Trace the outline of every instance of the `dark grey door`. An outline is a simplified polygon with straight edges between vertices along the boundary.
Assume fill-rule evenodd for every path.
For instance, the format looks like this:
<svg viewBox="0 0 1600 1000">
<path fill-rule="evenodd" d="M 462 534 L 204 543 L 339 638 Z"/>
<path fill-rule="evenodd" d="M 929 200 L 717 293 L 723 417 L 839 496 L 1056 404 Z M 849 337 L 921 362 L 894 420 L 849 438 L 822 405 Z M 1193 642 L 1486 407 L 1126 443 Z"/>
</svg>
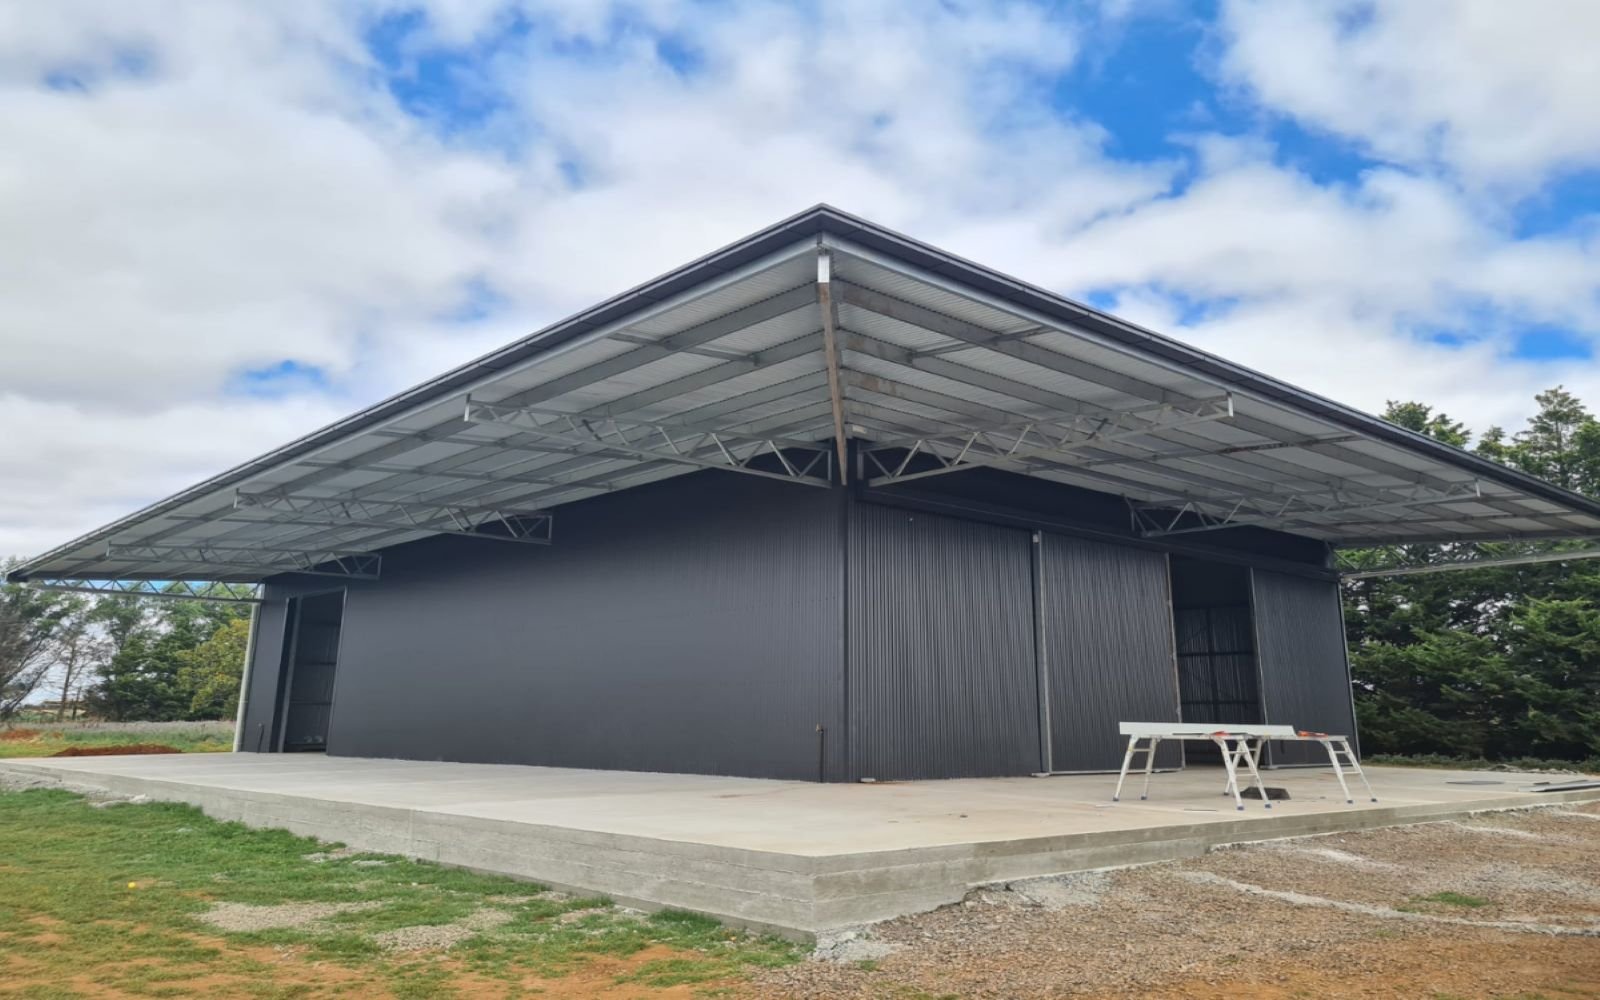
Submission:
<svg viewBox="0 0 1600 1000">
<path fill-rule="evenodd" d="M 1126 742 L 1118 734 L 1118 721 L 1177 721 L 1179 716 L 1167 558 L 1161 553 L 1044 533 L 1040 541 L 1040 601 L 1051 770 L 1062 771 L 1116 770 L 1121 763 Z M 1174 766 L 1182 760 L 1176 744 L 1160 750 L 1158 766 Z"/>
<path fill-rule="evenodd" d="M 344 595 L 341 591 L 300 598 L 292 637 L 288 694 L 281 745 L 284 751 L 326 750 L 333 700 L 334 683 L 340 640 Z"/>
<path fill-rule="evenodd" d="M 1266 723 L 1291 725 L 1299 729 L 1354 736 L 1352 696 L 1337 583 L 1253 569 L 1252 588 L 1262 698 Z M 1281 742 L 1271 747 L 1271 764 L 1326 763 L 1326 753 L 1319 744 Z"/>
<path fill-rule="evenodd" d="M 860 503 L 853 505 L 850 526 L 848 713 L 853 777 L 912 779 L 1029 774 L 1037 770 L 1040 762 L 1034 636 L 1031 537 L 1026 531 Z"/>
</svg>

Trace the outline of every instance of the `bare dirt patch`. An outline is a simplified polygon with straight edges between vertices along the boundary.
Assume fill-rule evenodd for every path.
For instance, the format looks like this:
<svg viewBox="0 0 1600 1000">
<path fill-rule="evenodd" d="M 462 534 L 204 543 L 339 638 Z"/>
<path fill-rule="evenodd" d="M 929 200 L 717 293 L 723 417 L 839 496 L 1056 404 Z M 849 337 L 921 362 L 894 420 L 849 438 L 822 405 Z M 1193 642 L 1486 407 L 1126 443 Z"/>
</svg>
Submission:
<svg viewBox="0 0 1600 1000">
<path fill-rule="evenodd" d="M 384 903 L 376 901 L 327 903 L 314 902 L 261 905 L 227 902 L 214 903 L 209 910 L 199 916 L 201 921 L 219 930 L 238 933 L 280 929 L 315 929 L 322 921 L 339 914 L 365 911 L 381 907 Z"/>
<path fill-rule="evenodd" d="M 174 754 L 183 753 L 180 749 L 162 744 L 137 743 L 111 746 L 80 746 L 68 747 L 49 756 L 56 757 L 79 757 L 96 756 Z"/>
<path fill-rule="evenodd" d="M 479 908 L 460 920 L 445 924 L 408 926 L 372 935 L 374 940 L 386 952 L 405 952 L 447 949 L 481 932 L 502 926 L 514 918 L 510 912 L 491 908 Z"/>
<path fill-rule="evenodd" d="M 1600 998 L 1600 825 L 1584 818 L 1600 811 L 1592 805 L 1473 817 L 1464 825 L 1440 823 L 1243 846 L 1184 862 L 1012 884 L 973 892 L 963 903 L 868 928 L 832 957 L 759 975 L 754 996 L 821 1000 L 910 996 L 931 998 L 1180 997 L 1204 1000 L 1331 997 L 1402 998 L 1521 997 Z"/>
</svg>

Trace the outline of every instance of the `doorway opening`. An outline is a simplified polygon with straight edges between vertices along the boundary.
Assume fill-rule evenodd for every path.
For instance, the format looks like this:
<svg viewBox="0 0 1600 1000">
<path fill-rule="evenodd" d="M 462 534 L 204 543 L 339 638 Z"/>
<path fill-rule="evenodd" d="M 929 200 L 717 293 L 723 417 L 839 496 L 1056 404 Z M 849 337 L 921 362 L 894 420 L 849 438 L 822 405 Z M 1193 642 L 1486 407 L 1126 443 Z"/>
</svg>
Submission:
<svg viewBox="0 0 1600 1000">
<path fill-rule="evenodd" d="M 1249 571 L 1248 567 L 1175 556 L 1171 560 L 1172 599 L 1176 653 L 1179 678 L 1180 716 L 1182 722 L 1248 724 L 1263 723 Z M 1191 758 L 1220 759 L 1216 749 L 1192 744 L 1186 748 Z"/>
<path fill-rule="evenodd" d="M 345 593 L 340 590 L 290 599 L 289 605 L 289 629 L 280 676 L 280 694 L 279 749 L 285 753 L 326 750 L 333 702 L 334 680 L 338 657 Z"/>
</svg>

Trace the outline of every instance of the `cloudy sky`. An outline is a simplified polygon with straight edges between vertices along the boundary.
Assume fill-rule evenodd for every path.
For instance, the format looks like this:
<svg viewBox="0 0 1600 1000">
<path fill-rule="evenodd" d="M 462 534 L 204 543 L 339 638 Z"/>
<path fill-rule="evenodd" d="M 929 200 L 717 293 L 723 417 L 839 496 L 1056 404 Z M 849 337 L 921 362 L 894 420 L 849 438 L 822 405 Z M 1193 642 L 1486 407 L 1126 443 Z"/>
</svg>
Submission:
<svg viewBox="0 0 1600 1000">
<path fill-rule="evenodd" d="M 683 0 L 161 2 L 157 0 L 0 0 L 0 553 L 32 554 L 821 200 L 1369 410 L 1394 397 L 1432 401 L 1475 427 L 1522 422 L 1536 391 L 1561 382 L 1600 405 L 1600 125 L 1592 106 L 1600 87 L 1600 5 L 1587 0 L 1112 1 L 1065 6 L 957 0 L 694 3 Z"/>
</svg>

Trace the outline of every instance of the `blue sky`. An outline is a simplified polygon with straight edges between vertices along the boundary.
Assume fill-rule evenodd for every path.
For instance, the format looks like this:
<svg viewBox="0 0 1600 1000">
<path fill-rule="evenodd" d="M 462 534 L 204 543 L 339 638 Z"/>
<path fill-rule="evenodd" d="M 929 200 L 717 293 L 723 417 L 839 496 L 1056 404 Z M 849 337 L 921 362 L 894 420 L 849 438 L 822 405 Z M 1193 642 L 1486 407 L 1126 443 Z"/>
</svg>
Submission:
<svg viewBox="0 0 1600 1000">
<path fill-rule="evenodd" d="M 1600 88 L 1600 7 L 1582 0 L 1516 6 L 1496 0 L 1117 0 L 1064 4 L 961 0 L 933 4 L 864 0 L 403 0 L 297 5 L 226 0 L 164 9 L 109 0 L 0 5 L 0 224 L 0 415 L 39 431 L 0 442 L 10 490 L 0 499 L 0 552 L 37 550 L 125 511 L 129 496 L 153 499 L 822 200 L 1372 411 L 1391 399 L 1423 399 L 1480 430 L 1525 420 L 1535 392 L 1559 383 L 1600 402 L 1600 132 L 1590 102 Z"/>
</svg>

